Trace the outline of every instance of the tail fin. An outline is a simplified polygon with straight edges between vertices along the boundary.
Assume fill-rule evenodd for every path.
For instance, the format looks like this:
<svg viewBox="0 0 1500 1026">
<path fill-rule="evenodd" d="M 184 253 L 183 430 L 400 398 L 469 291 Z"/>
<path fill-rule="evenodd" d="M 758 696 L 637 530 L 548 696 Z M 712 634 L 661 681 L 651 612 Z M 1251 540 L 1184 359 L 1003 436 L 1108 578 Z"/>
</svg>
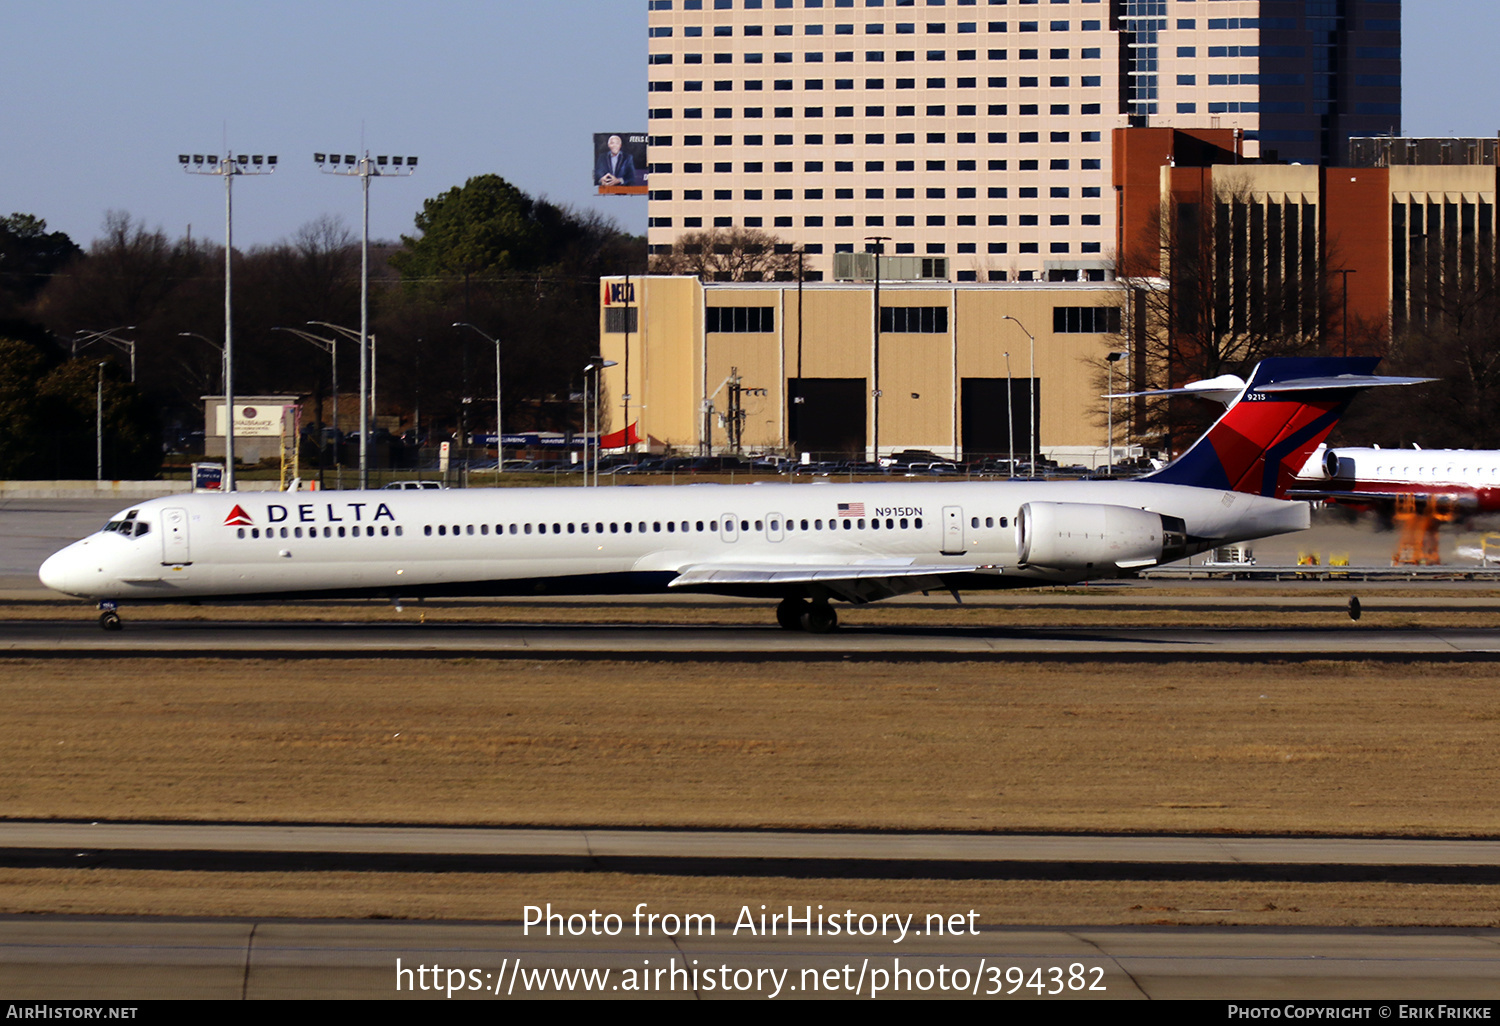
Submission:
<svg viewBox="0 0 1500 1026">
<path fill-rule="evenodd" d="M 1217 422 L 1175 462 L 1145 478 L 1153 482 L 1193 486 L 1285 498 L 1287 488 L 1314 448 L 1325 439 L 1360 389 L 1377 385 L 1416 383 L 1424 379 L 1402 379 L 1371 376 L 1379 358 L 1279 358 L 1263 360 Z"/>
</svg>

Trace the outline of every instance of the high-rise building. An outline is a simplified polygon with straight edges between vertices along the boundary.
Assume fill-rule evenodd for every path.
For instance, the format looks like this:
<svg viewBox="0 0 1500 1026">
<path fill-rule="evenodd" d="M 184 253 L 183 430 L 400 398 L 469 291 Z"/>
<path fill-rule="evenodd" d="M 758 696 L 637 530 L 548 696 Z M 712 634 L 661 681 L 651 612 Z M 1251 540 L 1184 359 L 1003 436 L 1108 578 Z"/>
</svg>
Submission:
<svg viewBox="0 0 1500 1026">
<path fill-rule="evenodd" d="M 960 281 L 1099 280 L 1111 274 L 1117 212 L 1111 186 L 1111 131 L 1125 126 L 1238 129 L 1243 157 L 1315 164 L 1340 164 L 1350 137 L 1400 133 L 1400 0 L 649 0 L 650 246 L 661 254 L 684 232 L 757 228 L 806 251 L 814 276 L 833 276 L 836 254 L 864 251 L 871 237 L 885 237 L 884 253 L 933 259 L 907 262 L 916 275 Z"/>
</svg>

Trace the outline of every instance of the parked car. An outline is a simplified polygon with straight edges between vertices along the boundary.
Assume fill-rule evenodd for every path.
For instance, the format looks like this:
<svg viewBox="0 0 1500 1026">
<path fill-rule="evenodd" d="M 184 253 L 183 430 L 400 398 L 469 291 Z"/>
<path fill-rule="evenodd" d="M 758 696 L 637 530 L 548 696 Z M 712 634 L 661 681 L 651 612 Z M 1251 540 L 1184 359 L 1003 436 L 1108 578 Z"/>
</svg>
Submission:
<svg viewBox="0 0 1500 1026">
<path fill-rule="evenodd" d="M 884 467 L 899 468 L 915 463 L 927 463 L 942 462 L 943 458 L 927 450 L 918 450 L 906 449 L 878 459 L 879 464 Z"/>
</svg>

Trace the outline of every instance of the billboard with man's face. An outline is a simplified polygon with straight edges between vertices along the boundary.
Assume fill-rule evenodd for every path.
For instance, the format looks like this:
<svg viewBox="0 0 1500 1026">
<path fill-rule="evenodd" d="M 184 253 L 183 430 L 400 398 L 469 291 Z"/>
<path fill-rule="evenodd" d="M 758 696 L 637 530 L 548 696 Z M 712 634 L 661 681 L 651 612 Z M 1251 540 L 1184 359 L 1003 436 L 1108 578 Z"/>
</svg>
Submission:
<svg viewBox="0 0 1500 1026">
<path fill-rule="evenodd" d="M 648 154 L 647 135 L 638 133 L 599 133 L 594 135 L 594 161 L 593 181 L 601 195 L 610 194 L 643 195 L 647 193 Z"/>
</svg>

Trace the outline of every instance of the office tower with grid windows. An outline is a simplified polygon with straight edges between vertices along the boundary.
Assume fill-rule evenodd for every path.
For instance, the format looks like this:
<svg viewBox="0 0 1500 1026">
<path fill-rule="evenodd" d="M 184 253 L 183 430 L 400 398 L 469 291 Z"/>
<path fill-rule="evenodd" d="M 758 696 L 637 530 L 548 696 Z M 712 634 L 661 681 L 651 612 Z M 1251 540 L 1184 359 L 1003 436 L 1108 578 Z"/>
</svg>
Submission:
<svg viewBox="0 0 1500 1026">
<path fill-rule="evenodd" d="M 1110 168 L 1112 132 L 1133 127 L 1224 128 L 1239 130 L 1243 157 L 1310 164 L 1341 164 L 1350 138 L 1400 132 L 1400 0 L 649 0 L 650 246 L 663 254 L 682 233 L 755 228 L 804 250 L 813 277 L 833 277 L 836 254 L 864 251 L 870 237 L 885 237 L 884 253 L 925 258 L 907 263 L 928 276 L 961 281 L 1101 280 L 1112 273 L 1116 215 Z"/>
</svg>

